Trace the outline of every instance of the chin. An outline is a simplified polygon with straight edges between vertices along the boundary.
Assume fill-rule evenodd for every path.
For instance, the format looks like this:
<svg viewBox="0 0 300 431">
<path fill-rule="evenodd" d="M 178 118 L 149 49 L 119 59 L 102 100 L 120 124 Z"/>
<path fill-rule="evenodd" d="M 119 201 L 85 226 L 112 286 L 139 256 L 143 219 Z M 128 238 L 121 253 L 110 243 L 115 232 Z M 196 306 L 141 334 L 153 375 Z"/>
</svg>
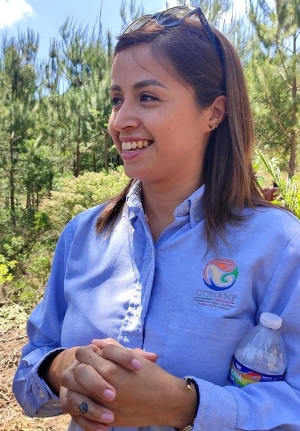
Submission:
<svg viewBox="0 0 300 431">
<path fill-rule="evenodd" d="M 132 179 L 138 180 L 142 180 L 145 179 L 145 172 L 141 169 L 135 168 L 137 167 L 127 166 L 124 162 L 123 168 L 124 166 L 124 171 L 127 176 Z"/>
</svg>

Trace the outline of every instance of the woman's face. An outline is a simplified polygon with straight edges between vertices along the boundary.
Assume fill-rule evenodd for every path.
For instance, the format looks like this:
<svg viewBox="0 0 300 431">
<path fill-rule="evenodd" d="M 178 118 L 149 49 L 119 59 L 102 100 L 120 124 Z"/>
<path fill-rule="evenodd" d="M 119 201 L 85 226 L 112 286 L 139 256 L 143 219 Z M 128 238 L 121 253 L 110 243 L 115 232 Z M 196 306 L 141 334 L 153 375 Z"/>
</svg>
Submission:
<svg viewBox="0 0 300 431">
<path fill-rule="evenodd" d="M 112 68 L 111 96 L 113 104 L 109 125 L 110 132 L 118 152 L 123 159 L 125 172 L 131 178 L 140 179 L 144 182 L 150 182 L 172 187 L 193 181 L 198 188 L 202 184 L 201 176 L 204 153 L 210 130 L 208 126 L 210 109 L 200 110 L 195 102 L 194 93 L 192 89 L 184 85 L 153 57 L 147 44 L 122 51 L 115 57 Z"/>
</svg>

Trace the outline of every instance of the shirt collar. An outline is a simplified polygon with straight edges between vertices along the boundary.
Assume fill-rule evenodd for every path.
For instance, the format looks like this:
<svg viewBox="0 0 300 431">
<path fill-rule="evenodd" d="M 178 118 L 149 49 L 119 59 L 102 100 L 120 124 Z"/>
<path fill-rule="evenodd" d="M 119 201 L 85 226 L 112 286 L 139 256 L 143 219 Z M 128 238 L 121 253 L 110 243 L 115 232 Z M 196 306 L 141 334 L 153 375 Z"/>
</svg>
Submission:
<svg viewBox="0 0 300 431">
<path fill-rule="evenodd" d="M 204 219 L 202 200 L 205 188 L 205 185 L 203 185 L 198 189 L 175 209 L 174 214 L 175 219 L 177 218 L 190 216 L 191 228 L 197 224 Z M 127 195 L 127 204 L 129 211 L 129 219 L 135 218 L 140 211 L 143 211 L 141 195 L 141 181 L 136 181 L 133 185 L 129 191 Z"/>
<path fill-rule="evenodd" d="M 205 186 L 203 185 L 198 189 L 189 197 L 181 204 L 175 209 L 174 216 L 176 218 L 178 217 L 189 216 L 190 218 L 191 227 L 193 227 L 201 221 L 202 221 L 204 217 L 203 208 L 203 197 Z"/>
<path fill-rule="evenodd" d="M 141 182 L 139 181 L 135 181 L 133 185 L 130 189 L 126 197 L 127 202 L 127 206 L 129 210 L 129 220 L 131 220 L 136 217 L 139 212 L 143 211 L 141 193 Z"/>
</svg>

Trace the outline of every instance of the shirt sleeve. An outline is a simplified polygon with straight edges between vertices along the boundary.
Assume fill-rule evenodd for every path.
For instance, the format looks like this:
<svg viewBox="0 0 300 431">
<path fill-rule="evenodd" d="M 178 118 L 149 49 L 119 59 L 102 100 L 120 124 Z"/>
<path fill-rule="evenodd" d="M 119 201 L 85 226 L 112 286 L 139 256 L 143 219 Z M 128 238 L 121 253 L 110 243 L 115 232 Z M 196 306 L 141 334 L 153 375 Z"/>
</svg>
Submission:
<svg viewBox="0 0 300 431">
<path fill-rule="evenodd" d="M 249 384 L 242 389 L 231 386 L 220 387 L 206 381 L 193 377 L 198 383 L 200 395 L 200 403 L 193 431 L 208 430 L 273 430 L 300 431 L 300 425 L 300 333 L 300 237 L 298 233 L 292 240 L 283 252 L 264 296 L 259 306 L 258 318 L 263 311 L 269 311 L 281 316 L 283 320 L 282 333 L 286 348 L 288 361 L 284 381 Z"/>
<path fill-rule="evenodd" d="M 53 259 L 51 271 L 42 301 L 35 308 L 28 319 L 27 326 L 27 331 L 29 342 L 23 348 L 20 362 L 14 377 L 13 386 L 14 395 L 26 414 L 31 417 L 45 417 L 57 415 L 63 413 L 58 397 L 51 390 L 47 385 L 44 380 L 39 377 L 38 372 L 40 366 L 48 355 L 64 349 L 61 345 L 61 330 L 67 305 L 64 295 L 64 277 L 66 264 L 68 253 L 72 239 L 72 223 L 70 222 L 61 235 L 57 244 Z"/>
</svg>

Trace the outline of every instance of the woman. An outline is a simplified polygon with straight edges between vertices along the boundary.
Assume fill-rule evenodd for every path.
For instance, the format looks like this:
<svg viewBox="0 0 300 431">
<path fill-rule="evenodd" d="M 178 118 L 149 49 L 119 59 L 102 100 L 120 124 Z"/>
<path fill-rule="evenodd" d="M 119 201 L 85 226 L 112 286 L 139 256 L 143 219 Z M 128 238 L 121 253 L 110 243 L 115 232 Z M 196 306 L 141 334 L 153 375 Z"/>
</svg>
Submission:
<svg viewBox="0 0 300 431">
<path fill-rule="evenodd" d="M 109 128 L 116 147 L 124 162 L 125 172 L 132 180 L 120 195 L 75 217 L 65 228 L 58 243 L 45 295 L 28 320 L 29 342 L 23 349 L 21 361 L 14 380 L 14 393 L 28 415 L 41 417 L 67 412 L 73 417 L 68 429 L 92 431 L 114 427 L 149 427 L 212 430 L 300 430 L 300 414 L 299 278 L 300 230 L 299 221 L 291 214 L 268 203 L 261 194 L 252 169 L 253 125 L 246 87 L 240 62 L 232 46 L 222 34 L 209 26 L 200 8 L 184 6 L 141 18 L 132 24 L 119 39 L 115 49 L 112 71 L 111 96 L 113 105 Z M 226 385 L 232 355 L 238 342 L 258 321 L 263 310 L 275 313 L 283 318 L 283 335 L 288 355 L 288 365 L 284 381 L 253 384 L 240 389 Z"/>
</svg>

